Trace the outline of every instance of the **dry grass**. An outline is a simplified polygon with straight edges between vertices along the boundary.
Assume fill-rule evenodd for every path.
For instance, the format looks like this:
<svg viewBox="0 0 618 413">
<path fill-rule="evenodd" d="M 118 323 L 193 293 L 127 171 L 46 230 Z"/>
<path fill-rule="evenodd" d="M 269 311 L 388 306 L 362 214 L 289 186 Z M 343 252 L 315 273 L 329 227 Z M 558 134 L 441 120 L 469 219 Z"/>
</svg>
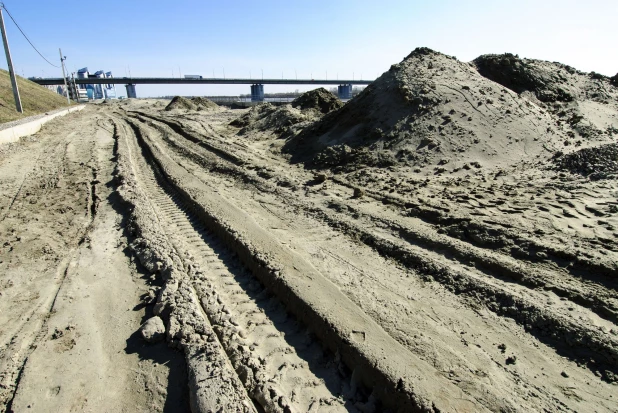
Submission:
<svg viewBox="0 0 618 413">
<path fill-rule="evenodd" d="M 46 112 L 67 106 L 67 102 L 66 98 L 35 83 L 21 77 L 17 75 L 17 80 L 24 112 L 23 114 L 18 113 L 15 108 L 15 104 L 8 71 L 0 69 L 0 123 L 3 123 Z"/>
</svg>

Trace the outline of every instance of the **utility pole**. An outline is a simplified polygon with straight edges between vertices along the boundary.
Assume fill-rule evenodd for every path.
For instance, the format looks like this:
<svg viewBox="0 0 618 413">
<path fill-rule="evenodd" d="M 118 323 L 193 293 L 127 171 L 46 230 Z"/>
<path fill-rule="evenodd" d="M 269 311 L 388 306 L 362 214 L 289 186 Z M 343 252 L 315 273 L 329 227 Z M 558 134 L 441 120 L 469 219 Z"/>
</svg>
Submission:
<svg viewBox="0 0 618 413">
<path fill-rule="evenodd" d="M 2 35 L 9 73 L 11 79 L 16 108 L 17 112 L 23 113 L 20 96 L 13 67 L 8 41 L 5 29 L 4 21 L 2 11 L 4 7 L 4 3 L 0 3 L 0 28 Z"/>
<path fill-rule="evenodd" d="M 67 95 L 67 102 L 70 106 L 69 90 L 67 84 L 67 82 L 65 70 L 64 61 L 66 58 L 67 57 L 63 57 L 60 47 L 59 49 L 60 59 L 63 75 L 63 77 L 65 88 Z"/>
</svg>

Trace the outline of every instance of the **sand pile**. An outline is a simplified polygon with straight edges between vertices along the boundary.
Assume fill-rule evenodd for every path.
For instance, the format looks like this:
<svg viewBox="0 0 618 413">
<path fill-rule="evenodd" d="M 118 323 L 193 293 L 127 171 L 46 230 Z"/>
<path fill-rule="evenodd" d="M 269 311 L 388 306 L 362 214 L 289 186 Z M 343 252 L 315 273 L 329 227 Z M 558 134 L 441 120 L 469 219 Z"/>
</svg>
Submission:
<svg viewBox="0 0 618 413">
<path fill-rule="evenodd" d="M 565 136 L 556 127 L 551 115 L 539 106 L 479 74 L 473 66 L 427 48 L 418 48 L 400 63 L 393 66 L 360 94 L 340 109 L 330 113 L 285 144 L 284 151 L 292 154 L 293 161 L 304 161 L 315 167 L 340 167 L 351 169 L 366 166 L 384 166 L 395 164 L 413 166 L 417 172 L 432 173 L 445 173 L 469 170 L 471 165 L 477 168 L 508 165 L 519 160 L 551 155 L 560 147 L 564 147 Z"/>
<path fill-rule="evenodd" d="M 241 128 L 238 135 L 245 135 L 252 134 L 252 138 L 257 139 L 267 138 L 269 133 L 274 133 L 279 137 L 287 137 L 295 135 L 300 129 L 316 119 L 316 114 L 305 111 L 305 112 L 287 105 L 277 107 L 269 103 L 261 103 L 253 107 L 244 114 L 230 123 L 230 125 Z M 263 132 L 266 134 L 260 134 L 256 132 Z"/>
<path fill-rule="evenodd" d="M 607 122 L 618 113 L 618 92 L 614 79 L 594 72 L 584 73 L 564 64 L 531 59 L 522 59 L 510 53 L 500 55 L 483 55 L 473 61 L 480 74 L 506 87 L 549 110 L 553 114 L 558 117 L 557 122 L 561 129 L 572 138 L 572 142 L 578 145 L 591 140 L 602 141 L 608 138 L 614 128 L 618 128 L 618 120 Z"/>
<path fill-rule="evenodd" d="M 578 74 L 576 70 L 568 66 L 543 62 L 526 59 L 521 59 L 516 55 L 507 53 L 500 55 L 493 54 L 483 55 L 473 61 L 481 75 L 502 85 L 517 93 L 528 91 L 532 92 L 541 102 L 573 101 L 578 91 L 568 85 L 567 81 L 570 74 Z"/>
<path fill-rule="evenodd" d="M 325 114 L 341 108 L 344 104 L 334 94 L 323 88 L 319 88 L 302 94 L 292 102 L 292 107 L 298 108 L 304 110 L 313 109 Z"/>
<path fill-rule="evenodd" d="M 594 72 L 584 73 L 570 66 L 555 62 L 551 62 L 532 59 L 523 59 L 516 55 L 507 53 L 500 55 L 490 54 L 481 56 L 473 61 L 480 74 L 518 93 L 531 92 L 542 102 L 569 102 L 575 100 L 583 100 L 588 99 L 600 102 L 609 101 L 612 97 L 607 89 L 609 78 Z"/>
<path fill-rule="evenodd" d="M 196 110 L 215 110 L 220 108 L 219 105 L 212 101 L 204 97 L 195 97 L 191 99 L 191 102 L 195 104 L 196 106 Z"/>
<path fill-rule="evenodd" d="M 177 110 L 196 110 L 200 111 L 205 110 L 215 110 L 221 108 L 217 104 L 206 98 L 202 97 L 195 97 L 190 100 L 186 98 L 179 96 L 175 96 L 172 100 L 165 108 L 166 111 Z"/>
<path fill-rule="evenodd" d="M 618 144 L 614 143 L 591 148 L 586 148 L 564 155 L 560 153 L 553 159 L 559 169 L 568 171 L 590 177 L 592 179 L 601 179 L 616 178 L 618 174 Z"/>
<path fill-rule="evenodd" d="M 186 110 L 195 110 L 196 108 L 195 104 L 190 101 L 190 100 L 180 96 L 175 96 L 172 100 L 165 108 L 166 111 L 177 110 L 177 109 Z"/>
</svg>

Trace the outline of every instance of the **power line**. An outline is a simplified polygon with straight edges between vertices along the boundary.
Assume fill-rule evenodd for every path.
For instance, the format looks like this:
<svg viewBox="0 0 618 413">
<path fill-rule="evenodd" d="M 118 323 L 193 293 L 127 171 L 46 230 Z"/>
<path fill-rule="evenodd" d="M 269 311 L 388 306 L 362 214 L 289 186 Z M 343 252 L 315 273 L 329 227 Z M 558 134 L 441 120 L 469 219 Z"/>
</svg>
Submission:
<svg viewBox="0 0 618 413">
<path fill-rule="evenodd" d="M 55 65 L 43 56 L 33 44 L 24 32 L 17 23 L 4 4 L 5 3 L 0 3 L 0 5 L 7 13 L 11 19 L 15 24 L 19 30 L 29 43 L 40 56 L 49 64 L 54 67 L 59 68 L 61 67 Z"/>
</svg>

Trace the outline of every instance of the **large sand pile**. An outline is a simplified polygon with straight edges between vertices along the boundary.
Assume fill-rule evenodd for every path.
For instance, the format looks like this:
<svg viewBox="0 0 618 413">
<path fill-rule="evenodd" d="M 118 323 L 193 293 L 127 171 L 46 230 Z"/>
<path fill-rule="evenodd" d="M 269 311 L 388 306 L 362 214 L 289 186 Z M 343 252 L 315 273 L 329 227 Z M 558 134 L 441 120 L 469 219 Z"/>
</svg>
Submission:
<svg viewBox="0 0 618 413">
<path fill-rule="evenodd" d="M 185 110 L 195 110 L 195 106 L 190 100 L 180 96 L 175 96 L 169 104 L 165 107 L 165 111 L 178 110 L 178 109 Z"/>
<path fill-rule="evenodd" d="M 612 115 L 618 112 L 618 92 L 615 80 L 594 72 L 585 73 L 560 63 L 529 59 L 523 59 L 509 53 L 500 55 L 483 55 L 473 61 L 480 74 L 518 93 L 545 108 L 558 117 L 558 124 L 577 146 L 593 141 L 604 140 L 618 128 L 618 118 L 611 122 Z"/>
<path fill-rule="evenodd" d="M 430 173 L 455 172 L 461 169 L 501 166 L 521 160 L 551 155 L 559 148 L 563 148 L 568 137 L 557 128 L 551 114 L 531 101 L 480 75 L 474 66 L 426 48 L 418 48 L 400 63 L 393 66 L 359 95 L 339 110 L 330 113 L 287 143 L 284 150 L 292 154 L 295 161 L 307 161 L 317 167 L 336 166 L 351 168 L 367 165 L 384 166 L 394 164 L 405 164 Z"/>
<path fill-rule="evenodd" d="M 518 93 L 530 91 L 542 102 L 564 102 L 589 99 L 601 102 L 612 98 L 606 84 L 610 79 L 594 72 L 584 73 L 570 66 L 555 62 L 551 62 L 532 59 L 524 59 L 509 53 L 500 55 L 491 54 L 483 55 L 473 61 L 480 74 Z"/>
<path fill-rule="evenodd" d="M 286 105 L 277 107 L 269 103 L 261 103 L 253 107 L 241 116 L 230 123 L 230 125 L 241 128 L 238 135 L 246 135 L 250 133 L 255 133 L 254 138 L 258 139 L 262 136 L 257 132 L 272 132 L 278 135 L 289 135 L 293 126 L 312 119 L 304 114 L 299 110 Z"/>
<path fill-rule="evenodd" d="M 215 110 L 221 108 L 217 104 L 206 98 L 202 97 L 195 97 L 190 100 L 181 96 L 177 96 L 172 99 L 172 101 L 166 106 L 165 111 L 180 110 Z"/>
<path fill-rule="evenodd" d="M 204 97 L 195 97 L 190 100 L 196 105 L 196 110 L 216 110 L 220 108 L 220 106 L 214 102 Z"/>
<path fill-rule="evenodd" d="M 319 88 L 302 94 L 292 102 L 292 107 L 298 108 L 304 110 L 313 109 L 325 114 L 337 109 L 338 109 L 344 105 L 334 94 L 323 88 Z"/>
<path fill-rule="evenodd" d="M 243 136 L 253 132 L 254 139 L 268 138 L 268 133 L 273 132 L 279 137 L 290 137 L 295 135 L 306 126 L 319 119 L 323 115 L 344 106 L 335 95 L 323 88 L 319 88 L 303 94 L 293 101 L 291 105 L 277 106 L 266 102 L 255 106 L 238 118 L 232 121 L 229 125 L 241 128 L 238 133 Z M 257 132 L 266 132 L 261 135 Z"/>
</svg>

